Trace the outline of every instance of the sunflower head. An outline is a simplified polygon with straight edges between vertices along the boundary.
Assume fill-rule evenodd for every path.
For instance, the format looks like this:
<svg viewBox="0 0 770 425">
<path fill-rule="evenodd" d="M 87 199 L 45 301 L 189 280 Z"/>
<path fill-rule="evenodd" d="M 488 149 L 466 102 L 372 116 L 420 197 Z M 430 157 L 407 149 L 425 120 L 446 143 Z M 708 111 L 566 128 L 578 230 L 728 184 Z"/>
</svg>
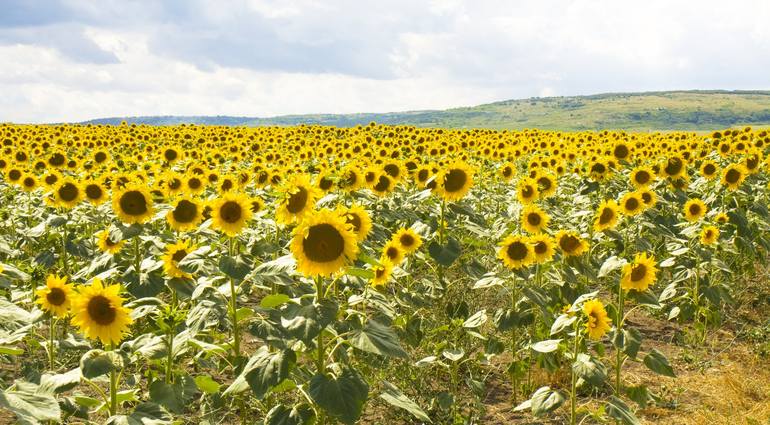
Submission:
<svg viewBox="0 0 770 425">
<path fill-rule="evenodd" d="M 405 253 L 409 254 L 413 253 L 419 249 L 422 244 L 422 238 L 413 229 L 409 228 L 401 228 L 394 234 L 392 239 Z"/>
<path fill-rule="evenodd" d="M 542 233 L 548 226 L 550 219 L 549 215 L 539 207 L 533 204 L 528 204 L 523 210 L 521 214 L 521 224 L 523 229 L 532 234 Z"/>
<path fill-rule="evenodd" d="M 384 288 L 390 280 L 394 266 L 391 262 L 386 259 L 381 259 L 379 265 L 374 266 L 372 270 L 373 274 L 370 283 L 375 289 L 380 290 Z"/>
<path fill-rule="evenodd" d="M 154 211 L 153 206 L 153 200 L 151 195 L 145 187 L 135 184 L 129 184 L 124 187 L 115 191 L 113 195 L 112 202 L 113 211 L 119 217 L 121 221 L 127 224 L 144 223 L 152 217 Z"/>
<path fill-rule="evenodd" d="M 498 258 L 502 261 L 504 265 L 510 269 L 518 269 L 530 265 L 535 259 L 533 248 L 526 237 L 519 235 L 510 235 L 499 243 Z"/>
<path fill-rule="evenodd" d="M 700 240 L 703 245 L 713 245 L 717 243 L 719 239 L 720 233 L 719 229 L 714 226 L 707 226 L 702 229 L 700 236 Z"/>
<path fill-rule="evenodd" d="M 190 240 L 184 240 L 176 243 L 167 245 L 166 248 L 165 253 L 162 259 L 164 264 L 164 271 L 169 278 L 181 278 L 186 279 L 191 277 L 191 275 L 179 269 L 178 265 L 188 254 L 196 249 L 196 247 L 190 244 Z"/>
<path fill-rule="evenodd" d="M 595 232 L 601 232 L 606 230 L 615 228 L 618 222 L 619 212 L 619 208 L 617 204 L 614 200 L 606 200 L 600 204 L 600 205 L 596 212 L 593 227 Z"/>
<path fill-rule="evenodd" d="M 703 201 L 699 199 L 695 198 L 696 199 L 691 199 L 686 202 L 683 208 L 684 213 L 686 220 L 690 222 L 694 222 L 699 220 L 704 217 L 707 212 L 707 208 Z"/>
<path fill-rule="evenodd" d="M 456 162 L 449 165 L 440 171 L 436 179 L 437 182 L 436 189 L 437 194 L 447 201 L 457 201 L 466 196 L 473 184 L 473 169 L 463 162 Z"/>
<path fill-rule="evenodd" d="M 537 183 L 534 179 L 527 177 L 521 179 L 518 183 L 517 188 L 517 196 L 519 200 L 522 204 L 528 204 L 534 202 L 539 196 L 539 191 Z"/>
<path fill-rule="evenodd" d="M 246 226 L 253 214 L 251 209 L 249 200 L 245 195 L 232 192 L 229 192 L 212 202 L 211 206 L 212 228 L 219 230 L 231 237 L 238 235 Z"/>
<path fill-rule="evenodd" d="M 656 274 L 658 270 L 653 256 L 649 256 L 645 251 L 636 255 L 633 262 L 624 265 L 622 269 L 621 286 L 624 290 L 635 290 L 641 292 L 646 291 L 648 287 L 656 281 Z"/>
<path fill-rule="evenodd" d="M 43 288 L 36 291 L 36 303 L 40 305 L 43 310 L 48 312 L 57 317 L 64 317 L 68 314 L 72 299 L 74 295 L 73 286 L 67 283 L 67 278 L 54 275 L 48 275 L 46 279 L 46 284 Z"/>
<path fill-rule="evenodd" d="M 72 323 L 79 328 L 81 332 L 91 339 L 98 339 L 105 345 L 118 345 L 128 331 L 129 326 L 133 321 L 130 316 L 131 309 L 123 306 L 124 299 L 120 296 L 121 286 L 117 285 L 104 286 L 99 278 L 95 278 L 90 286 L 81 287 L 72 304 Z"/>
<path fill-rule="evenodd" d="M 355 235 L 342 217 L 334 211 L 324 209 L 308 215 L 294 230 L 290 249 L 297 262 L 297 270 L 307 276 L 313 277 L 318 276 L 328 276 L 338 272 L 342 268 L 354 260 L 358 253 L 358 247 Z"/>
<path fill-rule="evenodd" d="M 568 231 L 562 230 L 557 233 L 555 237 L 559 247 L 565 256 L 577 256 L 581 255 L 588 250 L 589 247 L 587 242 L 581 238 L 579 234 L 573 231 Z"/>
<path fill-rule="evenodd" d="M 70 209 L 76 206 L 83 198 L 83 191 L 79 184 L 70 178 L 66 178 L 60 180 L 53 192 L 55 205 L 63 208 Z"/>
<path fill-rule="evenodd" d="M 344 219 L 346 223 L 354 233 L 358 242 L 364 241 L 370 232 L 372 227 L 372 221 L 368 213 L 361 205 L 355 204 L 348 208 L 342 206 L 338 207 L 337 211 Z"/>
<path fill-rule="evenodd" d="M 397 265 L 404 261 L 406 252 L 401 246 L 398 240 L 393 239 L 384 245 L 382 252 L 381 258 L 390 262 L 395 265 Z"/>
<path fill-rule="evenodd" d="M 594 299 L 586 301 L 583 305 L 582 310 L 586 318 L 585 328 L 588 335 L 592 340 L 599 340 L 611 329 L 610 320 L 603 304 L 599 300 Z"/>
<path fill-rule="evenodd" d="M 101 231 L 96 234 L 98 248 L 103 252 L 108 254 L 113 255 L 119 252 L 122 248 L 125 242 L 124 240 L 115 241 L 112 239 L 109 228 Z"/>
<path fill-rule="evenodd" d="M 552 237 L 544 233 L 541 233 L 530 237 L 529 241 L 531 245 L 535 263 L 541 264 L 551 260 L 555 253 L 555 242 Z"/>
<path fill-rule="evenodd" d="M 637 192 L 629 192 L 622 197 L 620 201 L 620 207 L 623 214 L 627 216 L 634 216 L 639 214 L 643 212 L 645 207 L 644 201 L 641 198 Z"/>
<path fill-rule="evenodd" d="M 312 211 L 319 196 L 319 189 L 311 185 L 310 179 L 307 175 L 301 174 L 295 176 L 283 185 L 281 191 L 283 194 L 276 209 L 276 221 L 281 224 L 290 224 L 301 220 L 308 212 Z"/>
<path fill-rule="evenodd" d="M 204 207 L 191 197 L 182 197 L 177 199 L 172 210 L 168 211 L 166 215 L 166 219 L 170 227 L 177 231 L 186 231 L 195 229 L 202 220 L 203 218 L 202 211 Z"/>
<path fill-rule="evenodd" d="M 731 164 L 723 170 L 721 184 L 730 190 L 736 190 L 742 184 L 746 177 L 747 172 L 745 168 L 742 164 Z"/>
</svg>

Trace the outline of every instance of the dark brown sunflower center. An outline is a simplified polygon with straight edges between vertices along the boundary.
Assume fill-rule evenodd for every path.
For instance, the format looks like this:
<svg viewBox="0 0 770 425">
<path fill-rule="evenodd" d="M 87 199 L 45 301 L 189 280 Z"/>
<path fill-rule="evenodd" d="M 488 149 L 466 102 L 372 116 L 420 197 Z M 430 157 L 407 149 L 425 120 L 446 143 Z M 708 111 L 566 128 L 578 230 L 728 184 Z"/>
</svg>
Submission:
<svg viewBox="0 0 770 425">
<path fill-rule="evenodd" d="M 99 185 L 95 184 L 88 184 L 85 189 L 86 196 L 90 199 L 95 199 L 93 200 L 99 199 L 101 198 L 103 194 L 103 190 L 102 189 Z"/>
<path fill-rule="evenodd" d="M 602 224 L 606 224 L 611 222 L 615 216 L 615 212 L 610 208 L 605 207 L 602 211 L 599 218 L 599 223 Z"/>
<path fill-rule="evenodd" d="M 23 185 L 28 188 L 31 188 L 35 186 L 36 184 L 36 183 L 35 179 L 31 177 L 28 177 L 23 180 Z"/>
<path fill-rule="evenodd" d="M 94 158 L 97 163 L 101 163 L 107 160 L 107 155 L 103 152 L 97 152 L 94 157 Z"/>
<path fill-rule="evenodd" d="M 625 206 L 626 210 L 630 211 L 634 211 L 639 208 L 640 204 L 638 199 L 634 197 L 630 197 L 632 198 L 627 199 L 625 203 Z"/>
<path fill-rule="evenodd" d="M 716 172 L 716 168 L 714 164 L 713 164 L 710 163 L 705 165 L 703 170 L 705 175 L 711 175 L 715 173 Z"/>
<path fill-rule="evenodd" d="M 193 177 L 195 178 L 190 178 L 188 181 L 188 187 L 194 190 L 198 189 L 202 186 L 202 182 L 199 178 Z"/>
<path fill-rule="evenodd" d="M 653 199 L 652 196 L 652 194 L 648 192 L 642 192 L 640 196 L 641 196 L 643 202 L 647 205 L 651 203 Z"/>
<path fill-rule="evenodd" d="M 526 258 L 529 251 L 527 245 L 519 240 L 508 245 L 506 252 L 509 258 L 516 261 L 520 261 Z"/>
<path fill-rule="evenodd" d="M 352 225 L 353 227 L 354 232 L 359 232 L 362 224 L 361 219 L 358 215 L 359 214 L 352 213 L 348 213 L 346 216 L 346 223 Z"/>
<path fill-rule="evenodd" d="M 293 214 L 296 214 L 302 211 L 305 207 L 307 203 L 308 199 L 308 192 L 306 188 L 302 187 L 298 187 L 294 193 L 290 195 L 287 204 L 287 211 Z"/>
<path fill-rule="evenodd" d="M 412 235 L 408 234 L 404 234 L 400 236 L 399 241 L 400 242 L 402 246 L 407 247 L 407 248 L 413 246 L 415 243 L 415 239 Z"/>
<path fill-rule="evenodd" d="M 63 184 L 58 191 L 60 197 L 63 201 L 68 202 L 75 200 L 79 194 L 79 190 L 77 186 L 72 183 L 67 182 Z"/>
<path fill-rule="evenodd" d="M 179 262 L 186 257 L 187 253 L 188 254 L 186 250 L 182 249 L 181 249 L 177 251 L 172 255 L 172 260 L 177 263 Z"/>
<path fill-rule="evenodd" d="M 388 164 L 383 167 L 384 171 L 389 175 L 395 178 L 398 178 L 400 174 L 400 168 L 395 164 Z"/>
<path fill-rule="evenodd" d="M 333 225 L 326 223 L 320 223 L 309 228 L 307 236 L 303 241 L 303 251 L 306 257 L 312 261 L 321 263 L 330 262 L 338 259 L 343 254 L 345 246 L 344 239 L 338 230 Z"/>
<path fill-rule="evenodd" d="M 417 174 L 418 181 L 423 182 L 427 180 L 429 176 L 429 171 L 424 169 L 420 170 L 419 170 Z"/>
<path fill-rule="evenodd" d="M 147 200 L 142 192 L 135 190 L 131 190 L 126 192 L 120 197 L 119 204 L 122 211 L 126 214 L 132 216 L 140 216 L 148 212 L 148 205 Z"/>
<path fill-rule="evenodd" d="M 700 205 L 696 204 L 691 204 L 688 209 L 689 209 L 689 213 L 694 216 L 698 215 L 701 213 L 701 209 Z"/>
<path fill-rule="evenodd" d="M 643 264 L 636 264 L 632 267 L 631 276 L 631 280 L 635 282 L 642 280 L 646 275 L 647 271 L 647 267 Z"/>
<path fill-rule="evenodd" d="M 734 184 L 738 182 L 739 181 L 741 177 L 741 172 L 736 169 L 732 168 L 727 171 L 727 172 L 725 176 L 725 180 L 730 184 Z"/>
<path fill-rule="evenodd" d="M 604 164 L 600 163 L 596 163 L 592 165 L 591 170 L 594 173 L 598 174 L 602 174 L 607 171 L 606 170 L 606 166 Z"/>
<path fill-rule="evenodd" d="M 670 158 L 664 170 L 668 175 L 673 176 L 678 175 L 681 171 L 683 167 L 683 163 L 681 159 L 677 158 Z"/>
<path fill-rule="evenodd" d="M 172 149 L 166 149 L 164 153 L 164 158 L 169 162 L 176 160 L 178 156 L 178 152 L 176 150 Z"/>
<path fill-rule="evenodd" d="M 395 260 L 398 259 L 400 253 L 397 247 L 390 247 L 385 251 L 385 255 L 391 260 Z"/>
<path fill-rule="evenodd" d="M 534 246 L 534 250 L 536 254 L 541 255 L 546 253 L 548 249 L 548 245 L 545 242 L 541 241 L 537 241 Z"/>
<path fill-rule="evenodd" d="M 172 213 L 174 220 L 180 223 L 189 223 L 193 221 L 197 215 L 198 210 L 198 206 L 194 203 L 188 200 L 182 200 L 178 202 L 178 203 Z"/>
<path fill-rule="evenodd" d="M 46 296 L 46 299 L 51 305 L 58 306 L 62 305 L 66 300 L 66 294 L 61 288 L 55 287 L 56 288 L 51 288 Z"/>
<path fill-rule="evenodd" d="M 502 173 L 504 177 L 508 178 L 509 177 L 513 174 L 513 171 L 511 167 L 508 166 L 504 168 Z"/>
<path fill-rule="evenodd" d="M 379 279 L 380 278 L 382 278 L 385 274 L 386 271 L 384 267 L 377 267 L 375 270 L 375 277 Z"/>
<path fill-rule="evenodd" d="M 112 305 L 109 299 L 101 295 L 97 295 L 90 299 L 87 306 L 87 311 L 90 319 L 100 325 L 105 326 L 111 325 L 115 320 L 117 315 L 117 311 Z"/>
<path fill-rule="evenodd" d="M 21 178 L 22 174 L 20 170 L 14 169 L 10 171 L 9 170 L 8 176 L 10 180 L 15 181 L 19 180 Z"/>
<path fill-rule="evenodd" d="M 522 188 L 521 193 L 523 197 L 523 198 L 528 199 L 533 197 L 534 195 L 534 189 L 531 185 L 527 185 Z"/>
<path fill-rule="evenodd" d="M 384 192 L 388 190 L 390 186 L 391 181 L 389 177 L 386 175 L 381 175 L 377 183 L 374 187 L 374 190 L 380 192 Z"/>
<path fill-rule="evenodd" d="M 538 226 L 540 225 L 542 221 L 542 217 L 538 213 L 534 212 L 533 213 L 529 213 L 527 216 L 527 221 L 530 225 L 534 226 Z"/>
<path fill-rule="evenodd" d="M 240 204 L 234 201 L 226 201 L 220 208 L 220 216 L 222 220 L 230 224 L 238 222 L 242 218 L 243 212 L 242 208 Z"/>
<path fill-rule="evenodd" d="M 333 180 L 325 177 L 320 180 L 319 185 L 320 188 L 325 191 L 329 190 L 332 186 L 333 184 Z"/>
<path fill-rule="evenodd" d="M 578 238 L 572 235 L 566 235 L 559 239 L 559 245 L 562 250 L 568 253 L 576 251 L 580 247 L 580 242 Z"/>
<path fill-rule="evenodd" d="M 59 153 L 56 153 L 51 156 L 49 160 L 49 164 L 50 164 L 57 167 L 62 165 L 65 163 L 66 159 L 63 155 Z"/>
<path fill-rule="evenodd" d="M 58 177 L 54 174 L 49 174 L 51 175 L 47 175 L 44 180 L 45 180 L 46 184 L 51 185 L 55 184 L 58 180 Z"/>
<path fill-rule="evenodd" d="M 540 188 L 544 191 L 548 191 L 552 186 L 553 185 L 551 180 L 547 177 L 542 177 L 537 181 Z"/>
<path fill-rule="evenodd" d="M 461 190 L 465 185 L 468 179 L 467 173 L 463 170 L 459 169 L 452 169 L 447 173 L 444 184 L 444 189 L 448 192 L 456 192 Z"/>
<path fill-rule="evenodd" d="M 627 146 L 620 144 L 622 145 L 617 145 L 614 150 L 614 156 L 619 159 L 624 159 L 630 154 L 629 150 Z"/>
<path fill-rule="evenodd" d="M 645 184 L 649 182 L 651 178 L 650 174 L 646 171 L 643 170 L 638 172 L 635 175 L 635 181 L 639 184 Z"/>
<path fill-rule="evenodd" d="M 171 178 L 173 179 L 169 180 L 168 185 L 169 189 L 174 190 L 179 189 L 182 185 L 182 183 L 180 179 L 176 178 Z"/>
</svg>

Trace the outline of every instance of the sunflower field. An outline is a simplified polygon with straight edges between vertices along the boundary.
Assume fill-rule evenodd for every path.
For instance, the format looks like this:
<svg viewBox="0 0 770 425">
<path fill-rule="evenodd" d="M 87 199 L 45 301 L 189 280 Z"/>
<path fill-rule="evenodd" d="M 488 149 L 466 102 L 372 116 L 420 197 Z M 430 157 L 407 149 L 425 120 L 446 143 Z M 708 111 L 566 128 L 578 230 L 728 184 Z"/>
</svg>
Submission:
<svg viewBox="0 0 770 425">
<path fill-rule="evenodd" d="M 492 388 L 509 410 L 508 423 L 643 423 L 642 413 L 651 406 L 675 409 L 663 395 L 665 388 L 629 379 L 628 370 L 642 370 L 675 384 L 678 370 L 640 324 L 640 316 L 678 328 L 686 345 L 704 344 L 729 316 L 747 281 L 764 275 L 770 240 L 770 132 L 748 128 L 710 133 L 661 133 L 462 130 L 371 125 L 346 128 L 315 126 L 280 127 L 31 125 L 0 124 L 0 423 L 218 424 L 493 423 L 485 409 Z"/>
</svg>

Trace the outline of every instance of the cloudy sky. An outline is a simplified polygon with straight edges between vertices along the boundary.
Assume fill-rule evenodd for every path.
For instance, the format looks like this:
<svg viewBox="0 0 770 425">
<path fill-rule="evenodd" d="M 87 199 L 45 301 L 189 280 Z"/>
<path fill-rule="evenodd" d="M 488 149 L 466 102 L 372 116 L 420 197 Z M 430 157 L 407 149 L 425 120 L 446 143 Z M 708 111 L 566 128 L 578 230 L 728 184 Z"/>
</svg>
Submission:
<svg viewBox="0 0 770 425">
<path fill-rule="evenodd" d="M 0 0 L 0 121 L 27 122 L 76 121 L 99 117 L 149 115 L 215 115 L 268 116 L 297 113 L 379 112 L 468 106 L 498 100 L 536 96 L 588 94 L 606 92 L 681 89 L 770 89 L 770 2 L 763 0 L 644 0 L 545 0 L 539 1 L 421 0 L 214 0 L 141 1 L 121 0 Z"/>
</svg>

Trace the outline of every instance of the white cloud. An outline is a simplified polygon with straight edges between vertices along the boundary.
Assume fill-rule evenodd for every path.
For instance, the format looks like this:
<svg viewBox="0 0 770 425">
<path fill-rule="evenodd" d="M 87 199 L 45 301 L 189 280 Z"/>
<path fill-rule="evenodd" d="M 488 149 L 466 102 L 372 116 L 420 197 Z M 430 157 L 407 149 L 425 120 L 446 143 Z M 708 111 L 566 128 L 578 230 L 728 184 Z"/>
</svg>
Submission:
<svg viewBox="0 0 770 425">
<path fill-rule="evenodd" d="M 702 88 L 770 89 L 770 28 L 770 1 L 664 1 L 554 0 L 546 2 L 445 0 L 380 2 L 292 0 L 237 0 L 217 2 L 194 1 L 174 3 L 67 0 L 37 10 L 20 0 L 8 0 L 21 6 L 0 19 L 0 121 L 44 122 L 81 120 L 107 116 L 172 114 L 179 115 L 238 115 L 261 116 L 295 113 L 345 113 L 447 108 L 518 97 L 582 94 L 604 92 Z"/>
</svg>

